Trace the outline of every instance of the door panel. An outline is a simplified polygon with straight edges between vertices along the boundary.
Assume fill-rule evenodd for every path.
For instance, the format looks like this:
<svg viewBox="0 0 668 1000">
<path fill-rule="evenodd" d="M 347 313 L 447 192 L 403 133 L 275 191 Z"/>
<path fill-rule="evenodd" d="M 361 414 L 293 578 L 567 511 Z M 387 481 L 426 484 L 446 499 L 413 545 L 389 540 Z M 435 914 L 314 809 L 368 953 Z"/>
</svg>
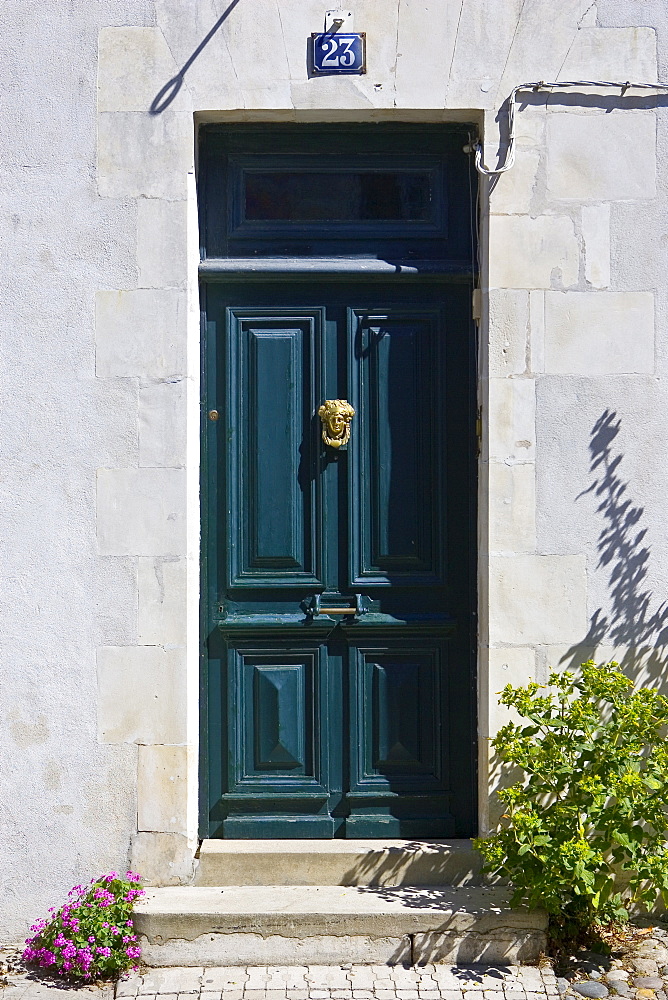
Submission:
<svg viewBox="0 0 668 1000">
<path fill-rule="evenodd" d="M 247 640 L 229 636 L 222 644 L 226 651 L 226 660 L 219 663 L 222 685 L 227 691 L 227 742 L 220 745 L 215 766 L 227 771 L 225 791 L 212 810 L 211 836 L 238 837 L 292 837 L 332 838 L 334 825 L 330 815 L 331 787 L 337 784 L 337 774 L 329 772 L 329 723 L 336 720 L 336 708 L 330 705 L 330 672 L 334 669 L 324 645 L 306 640 L 281 638 L 277 641 Z"/>
<path fill-rule="evenodd" d="M 435 637 L 364 642 L 360 638 L 351 649 L 351 743 L 352 779 L 346 835 L 354 836 L 415 836 L 452 837 L 460 826 L 453 812 L 449 775 L 448 717 L 449 713 L 448 640 Z"/>
<path fill-rule="evenodd" d="M 353 507 L 350 523 L 351 586 L 442 586 L 440 523 L 447 516 L 443 502 L 439 456 L 444 455 L 441 438 L 445 421 L 443 384 L 445 375 L 439 359 L 439 337 L 446 332 L 441 310 L 407 309 L 404 303 L 403 308 L 381 312 L 350 311 L 352 353 L 350 378 L 353 404 L 357 409 L 360 432 L 354 436 L 351 448 L 353 456 L 351 488 Z"/>
<path fill-rule="evenodd" d="M 467 284 L 309 281 L 282 284 L 256 281 L 208 287 L 206 304 L 209 341 L 207 410 L 214 407 L 224 416 L 206 426 L 210 474 L 209 537 L 209 684 L 218 693 L 225 724 L 209 721 L 210 790 L 205 835 L 231 837 L 447 837 L 473 834 L 473 692 L 471 660 L 474 637 L 471 499 L 472 446 L 471 345 L 467 315 L 470 288 Z M 356 409 L 349 446 L 338 451 L 323 444 L 316 410 L 325 398 L 347 398 Z M 320 595 L 321 614 L 313 610 L 313 595 Z"/>
<path fill-rule="evenodd" d="M 357 781 L 359 786 L 370 781 L 388 788 L 399 783 L 438 784 L 442 779 L 441 720 L 443 676 L 443 666 L 438 645 L 426 648 L 423 643 L 420 649 L 404 646 L 356 647 L 357 713 L 359 732 L 355 734 L 355 743 L 363 749 Z"/>
<path fill-rule="evenodd" d="M 316 309 L 305 315 L 299 310 L 249 310 L 230 308 L 227 316 L 230 378 L 227 423 L 230 445 L 229 490 L 230 507 L 229 586 L 233 588 L 314 586 L 322 586 L 318 564 L 321 550 L 316 492 L 313 479 L 302 472 L 312 461 L 311 413 L 320 395 L 319 362 L 322 313 Z"/>
<path fill-rule="evenodd" d="M 259 773 L 270 771 L 288 773 L 312 773 L 312 761 L 313 702 L 312 693 L 313 663 L 310 659 L 304 664 L 249 664 L 252 679 L 253 697 L 247 697 L 247 716 L 243 744 L 244 750 L 254 748 L 254 772 Z"/>
<path fill-rule="evenodd" d="M 300 787 L 315 783 L 324 788 L 321 772 L 322 756 L 321 752 L 322 724 L 326 726 L 327 714 L 322 702 L 327 686 L 327 672 L 323 647 L 292 643 L 291 648 L 234 644 L 230 651 L 234 690 L 238 695 L 238 704 L 231 706 L 230 729 L 238 739 L 238 751 L 233 774 L 234 787 L 238 790 L 245 784 L 269 786 L 294 784 Z"/>
</svg>

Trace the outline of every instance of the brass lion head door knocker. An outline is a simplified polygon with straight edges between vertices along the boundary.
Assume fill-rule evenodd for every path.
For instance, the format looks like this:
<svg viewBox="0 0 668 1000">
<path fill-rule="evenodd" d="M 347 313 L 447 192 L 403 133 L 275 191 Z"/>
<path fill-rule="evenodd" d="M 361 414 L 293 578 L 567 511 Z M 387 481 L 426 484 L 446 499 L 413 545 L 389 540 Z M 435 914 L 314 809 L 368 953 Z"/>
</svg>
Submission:
<svg viewBox="0 0 668 1000">
<path fill-rule="evenodd" d="M 326 401 L 319 407 L 318 414 L 322 423 L 322 438 L 325 444 L 336 449 L 340 448 L 349 442 L 352 418 L 355 414 L 355 409 L 345 400 L 335 399 Z"/>
</svg>

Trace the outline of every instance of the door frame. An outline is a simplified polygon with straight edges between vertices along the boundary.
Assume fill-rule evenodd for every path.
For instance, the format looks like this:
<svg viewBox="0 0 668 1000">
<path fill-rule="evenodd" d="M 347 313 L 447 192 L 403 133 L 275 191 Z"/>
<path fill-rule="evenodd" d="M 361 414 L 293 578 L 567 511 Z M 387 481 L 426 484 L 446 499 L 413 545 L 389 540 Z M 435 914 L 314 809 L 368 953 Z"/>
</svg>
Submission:
<svg viewBox="0 0 668 1000">
<path fill-rule="evenodd" d="M 222 281 L 256 280 L 260 270 L 263 280 L 311 280 L 314 274 L 314 261 L 283 260 L 278 268 L 276 262 L 259 260 L 249 269 L 247 261 L 238 262 L 231 258 L 212 261 L 205 258 L 200 265 L 202 402 L 201 407 L 201 470 L 200 481 L 201 515 L 200 660 L 200 764 L 199 769 L 200 837 L 208 836 L 209 808 L 209 727 L 212 723 L 209 713 L 209 660 L 207 652 L 207 641 L 211 625 L 210 614 L 211 597 L 207 569 L 210 533 L 213 529 L 212 499 L 209 489 L 210 456 L 207 441 L 208 418 L 206 385 L 208 352 L 210 344 L 207 334 L 206 292 L 208 283 Z M 477 831 L 478 781 L 478 727 L 477 666 L 478 646 L 477 623 L 477 512 L 478 464 L 474 457 L 467 465 L 468 522 L 471 541 L 469 548 L 469 591 L 468 598 L 471 614 L 469 652 L 472 717 L 470 754 L 472 809 L 471 835 Z M 468 370 L 468 419 L 472 448 L 476 437 L 477 392 L 477 360 L 476 329 L 471 319 L 470 328 L 471 340 Z M 366 276 L 376 274 L 379 280 L 396 274 L 396 268 L 380 260 L 365 261 L 359 264 L 360 271 Z M 333 272 L 326 262 L 320 262 L 324 279 L 347 281 L 353 272 Z M 476 264 L 472 261 L 468 273 L 452 273 L 449 280 L 460 281 L 468 279 L 472 289 L 476 276 Z M 473 227 L 476 208 L 473 185 L 477 179 L 471 164 L 473 179 L 470 190 L 469 208 Z M 452 126 L 462 135 L 466 135 L 466 126 Z M 430 130 L 434 125 L 424 124 L 419 129 Z M 202 215 L 202 192 L 200 188 L 200 219 Z"/>
</svg>

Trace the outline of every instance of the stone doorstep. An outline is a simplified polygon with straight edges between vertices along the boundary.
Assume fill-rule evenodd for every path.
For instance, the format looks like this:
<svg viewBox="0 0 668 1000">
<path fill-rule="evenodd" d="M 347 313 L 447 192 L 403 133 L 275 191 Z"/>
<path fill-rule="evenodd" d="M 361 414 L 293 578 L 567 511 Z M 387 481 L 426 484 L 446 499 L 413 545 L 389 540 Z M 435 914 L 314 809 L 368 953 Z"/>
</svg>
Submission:
<svg viewBox="0 0 668 1000">
<path fill-rule="evenodd" d="M 203 840 L 195 880 L 196 886 L 347 885 L 421 886 L 478 885 L 484 880 L 480 873 L 481 857 L 473 848 L 470 840 L 437 840 L 420 842 L 394 839 L 390 840 L 246 840 Z"/>
<path fill-rule="evenodd" d="M 510 964 L 535 960 L 545 948 L 547 917 L 543 912 L 509 908 L 507 890 L 499 887 L 450 887 L 260 886 L 248 885 L 224 887 L 172 887 L 149 890 L 135 909 L 135 924 L 142 948 L 142 957 L 148 966 L 330 965 L 355 964 L 499 963 Z"/>
</svg>

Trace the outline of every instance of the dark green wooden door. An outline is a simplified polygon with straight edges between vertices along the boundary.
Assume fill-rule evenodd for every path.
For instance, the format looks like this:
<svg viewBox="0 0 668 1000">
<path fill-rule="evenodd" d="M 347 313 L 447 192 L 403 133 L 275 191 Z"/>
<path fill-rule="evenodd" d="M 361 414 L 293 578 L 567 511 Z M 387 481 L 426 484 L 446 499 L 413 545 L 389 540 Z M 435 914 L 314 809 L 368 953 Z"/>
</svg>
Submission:
<svg viewBox="0 0 668 1000">
<path fill-rule="evenodd" d="M 218 410 L 219 420 L 208 422 L 210 482 L 210 585 L 219 610 L 216 628 L 210 633 L 211 832 L 233 837 L 448 836 L 471 831 L 470 482 L 468 291 L 464 285 L 301 282 L 280 284 L 215 285 L 207 293 L 210 388 L 206 406 Z M 325 399 L 347 398 L 356 410 L 346 451 L 324 445 L 316 410 Z M 359 603 L 361 614 L 314 613 L 318 594 L 321 607 L 344 612 Z"/>
<path fill-rule="evenodd" d="M 208 837 L 448 837 L 474 834 L 473 542 L 474 388 L 469 279 L 311 275 L 304 269 L 297 275 L 220 279 L 205 286 L 204 521 L 206 545 L 204 626 L 206 757 L 202 833 Z M 347 399 L 355 410 L 348 445 L 338 450 L 323 443 L 318 408 L 327 399 Z"/>
</svg>

